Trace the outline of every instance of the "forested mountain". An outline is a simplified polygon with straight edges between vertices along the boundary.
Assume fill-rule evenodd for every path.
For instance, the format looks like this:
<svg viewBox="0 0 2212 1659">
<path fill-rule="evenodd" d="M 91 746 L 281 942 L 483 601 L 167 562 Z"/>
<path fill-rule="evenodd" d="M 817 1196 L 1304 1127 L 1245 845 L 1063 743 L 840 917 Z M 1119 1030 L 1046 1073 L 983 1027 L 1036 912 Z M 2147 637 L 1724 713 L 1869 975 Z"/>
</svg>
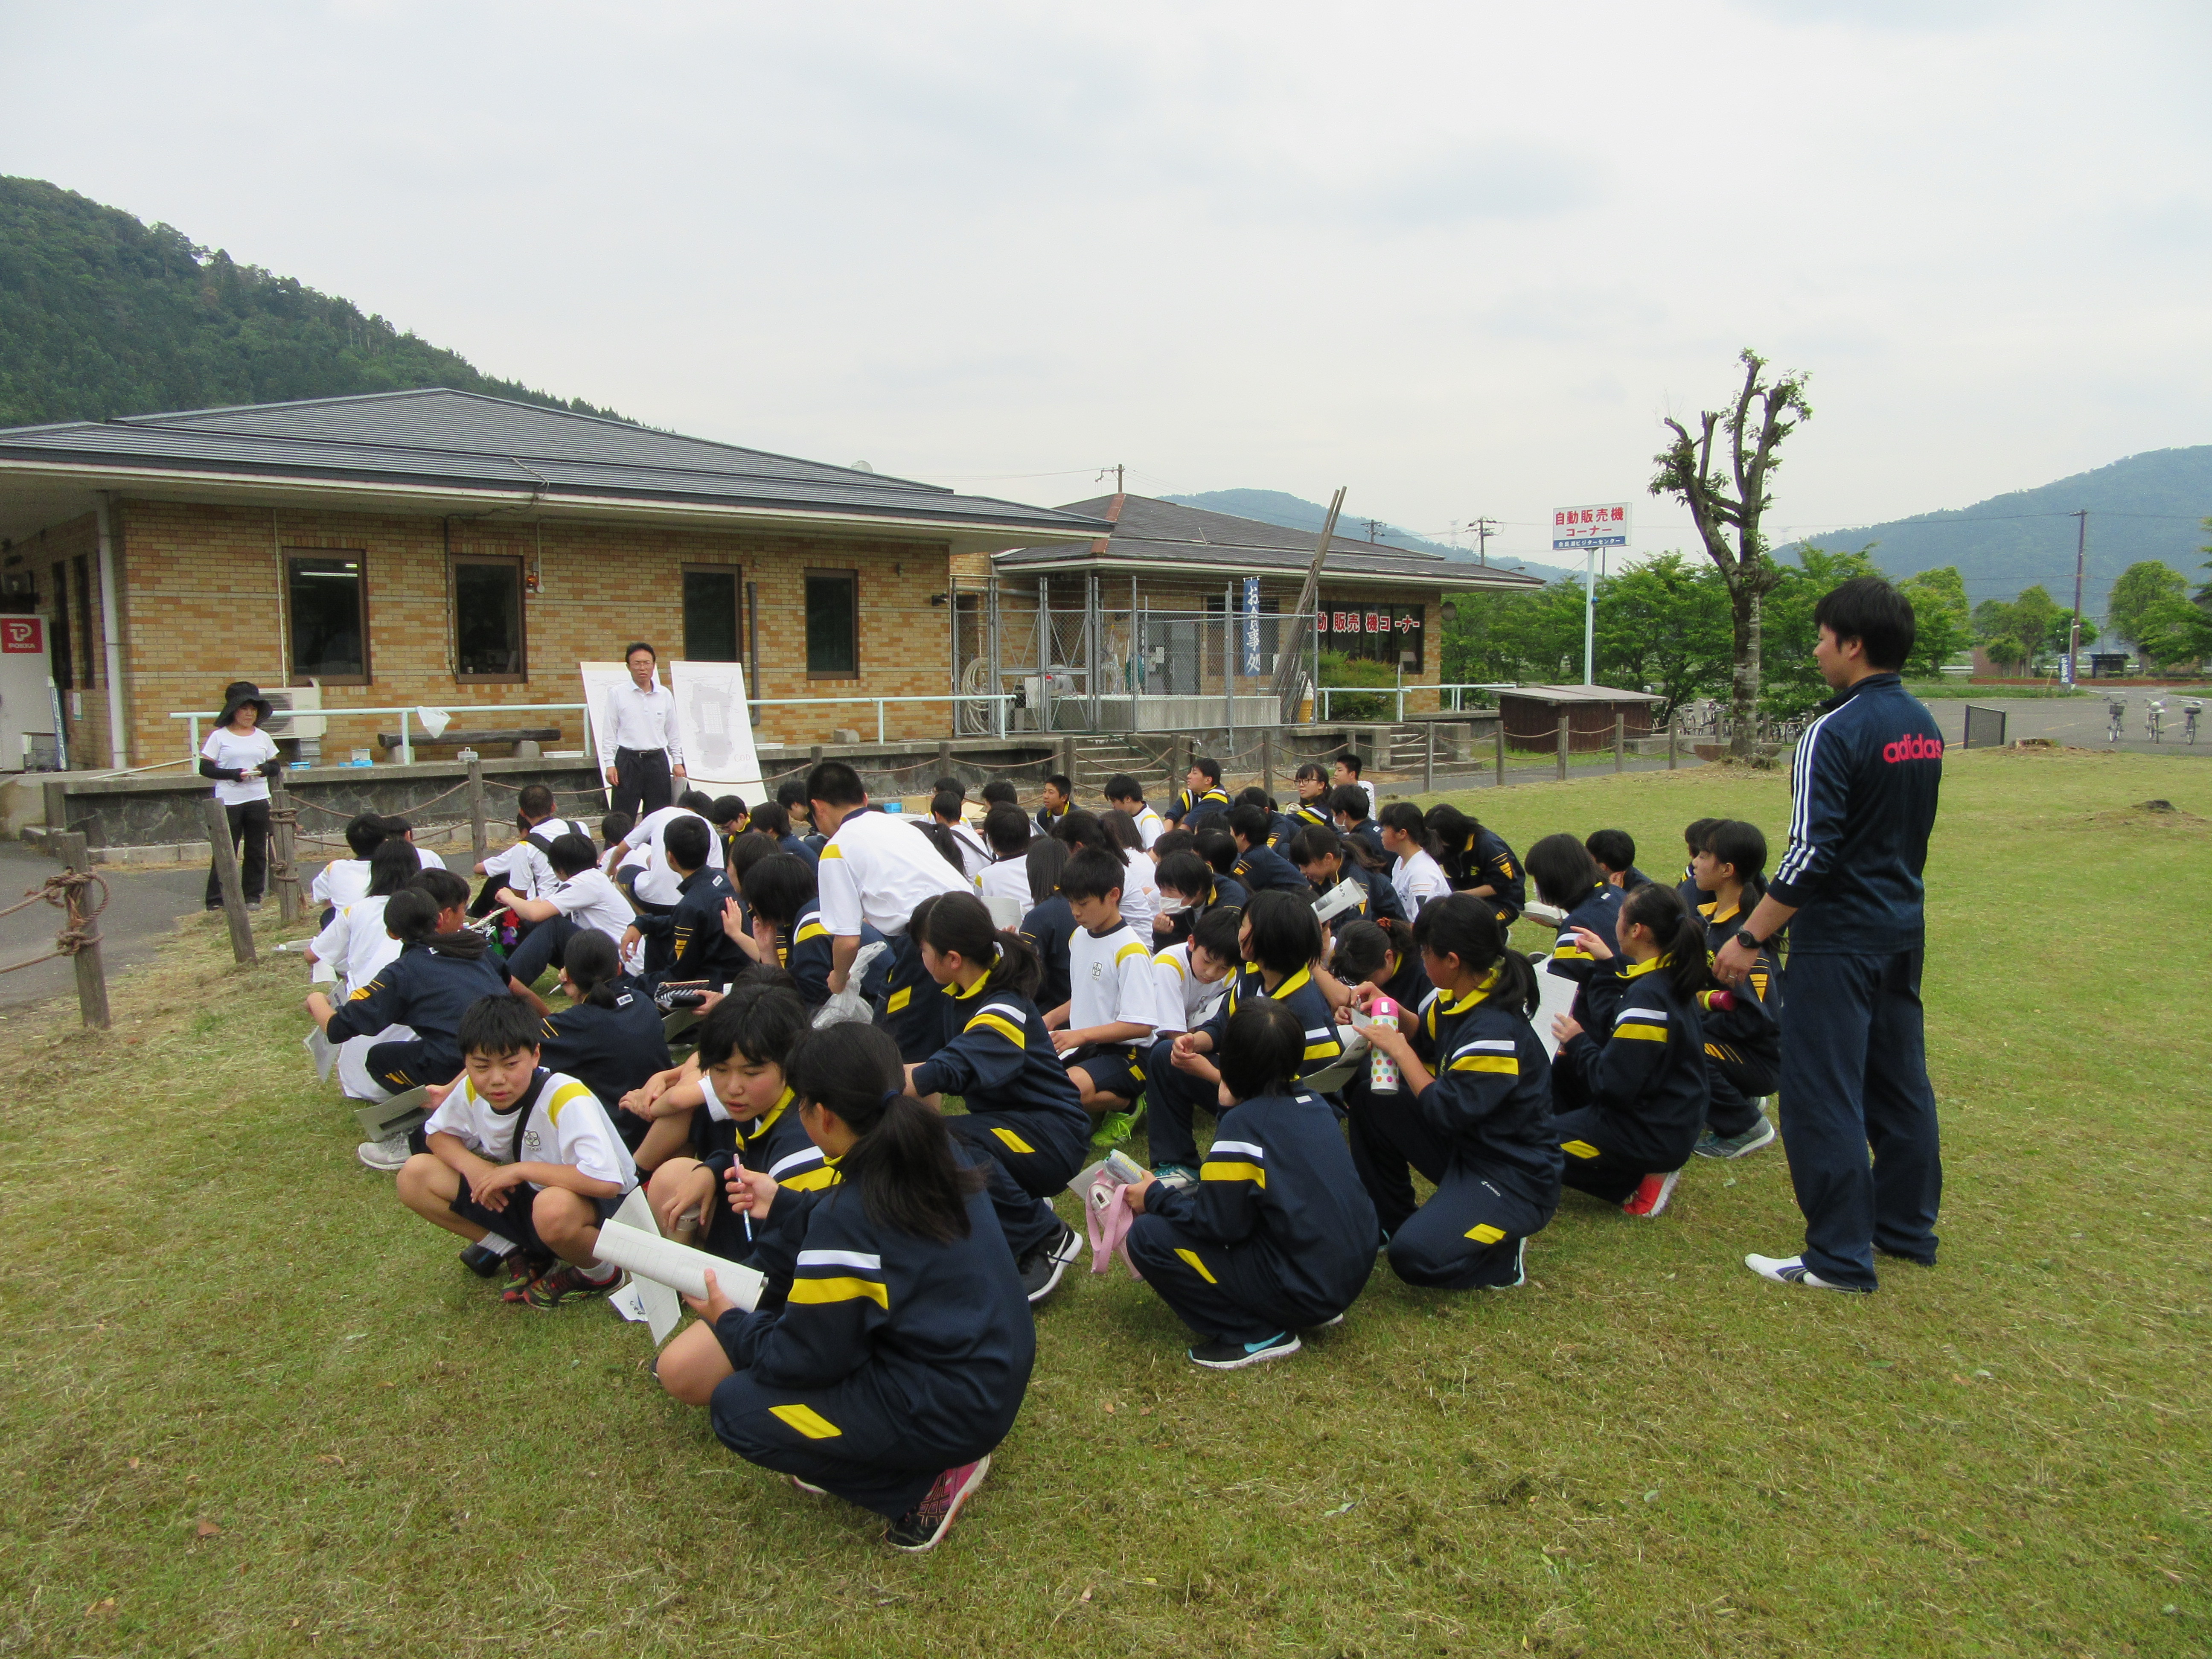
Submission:
<svg viewBox="0 0 2212 1659">
<path fill-rule="evenodd" d="M 144 225 L 132 216 L 41 180 L 0 177 L 0 427 L 435 386 L 476 392 L 621 419 L 613 412 L 483 375 L 457 354 L 432 345 L 342 299 L 200 246 L 167 224 Z"/>
</svg>

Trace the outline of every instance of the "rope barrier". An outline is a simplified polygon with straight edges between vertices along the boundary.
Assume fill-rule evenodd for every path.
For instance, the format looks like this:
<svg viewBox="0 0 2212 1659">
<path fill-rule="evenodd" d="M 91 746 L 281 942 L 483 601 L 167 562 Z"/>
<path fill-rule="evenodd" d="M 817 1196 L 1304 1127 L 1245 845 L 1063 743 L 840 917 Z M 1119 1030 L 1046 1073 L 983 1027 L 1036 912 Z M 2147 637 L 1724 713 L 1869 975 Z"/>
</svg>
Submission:
<svg viewBox="0 0 2212 1659">
<path fill-rule="evenodd" d="M 55 950 L 22 962 L 0 967 L 0 973 L 13 972 L 64 956 L 72 956 L 101 941 L 96 921 L 109 902 L 110 894 L 102 878 L 93 872 L 64 871 L 45 878 L 40 885 L 26 890 L 25 900 L 0 911 L 0 916 L 10 915 L 41 901 L 68 911 L 70 893 L 92 886 L 99 890 L 97 900 L 86 911 L 82 924 L 71 918 L 56 934 Z"/>
</svg>

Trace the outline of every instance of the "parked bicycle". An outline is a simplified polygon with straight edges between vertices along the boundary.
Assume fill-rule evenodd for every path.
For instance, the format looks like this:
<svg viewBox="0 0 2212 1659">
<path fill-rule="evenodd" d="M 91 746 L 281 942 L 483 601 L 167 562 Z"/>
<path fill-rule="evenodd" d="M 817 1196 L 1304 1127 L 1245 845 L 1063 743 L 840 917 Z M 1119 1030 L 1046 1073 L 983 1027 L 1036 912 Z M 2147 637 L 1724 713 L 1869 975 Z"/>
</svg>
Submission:
<svg viewBox="0 0 2212 1659">
<path fill-rule="evenodd" d="M 2196 742 L 2202 705 L 2200 701 L 2191 698 L 2184 704 L 2184 740 L 2191 745 Z"/>
<path fill-rule="evenodd" d="M 2107 699 L 2109 717 L 2108 742 L 2119 743 L 2124 738 L 2123 722 L 2126 708 L 2125 698 L 2112 697 Z"/>
<path fill-rule="evenodd" d="M 2146 723 L 2148 739 L 2155 744 L 2162 742 L 2162 722 L 2165 710 L 2162 700 L 2154 699 L 2148 703 L 2146 710 Z"/>
</svg>

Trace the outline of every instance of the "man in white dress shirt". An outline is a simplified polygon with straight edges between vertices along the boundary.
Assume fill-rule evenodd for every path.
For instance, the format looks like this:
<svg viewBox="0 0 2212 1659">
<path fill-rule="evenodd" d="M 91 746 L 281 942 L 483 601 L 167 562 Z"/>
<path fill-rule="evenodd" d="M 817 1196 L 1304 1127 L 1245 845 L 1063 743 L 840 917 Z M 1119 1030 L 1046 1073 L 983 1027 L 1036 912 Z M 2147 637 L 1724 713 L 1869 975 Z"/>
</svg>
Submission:
<svg viewBox="0 0 2212 1659">
<path fill-rule="evenodd" d="M 657 678 L 657 653 L 650 643 L 634 642 L 625 653 L 630 682 L 605 693 L 606 726 L 616 747 L 604 776 L 612 791 L 611 807 L 639 818 L 672 803 L 675 781 L 686 777 L 676 725 L 673 693 Z"/>
</svg>

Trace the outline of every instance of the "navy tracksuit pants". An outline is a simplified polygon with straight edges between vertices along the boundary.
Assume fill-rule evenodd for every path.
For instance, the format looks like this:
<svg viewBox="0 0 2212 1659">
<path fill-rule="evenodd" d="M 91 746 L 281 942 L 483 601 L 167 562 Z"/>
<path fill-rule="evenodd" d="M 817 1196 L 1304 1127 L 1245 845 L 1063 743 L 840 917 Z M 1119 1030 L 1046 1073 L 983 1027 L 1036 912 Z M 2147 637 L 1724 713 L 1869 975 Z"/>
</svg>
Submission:
<svg viewBox="0 0 2212 1659">
<path fill-rule="evenodd" d="M 1036 1248 L 1059 1240 L 1064 1225 L 1050 1206 L 1049 1196 L 1065 1188 L 1082 1164 L 1086 1146 L 1080 1131 L 1022 1115 L 972 1113 L 945 1116 L 945 1129 L 969 1152 L 970 1161 L 986 1172 L 986 1191 L 1017 1263 Z"/>
<path fill-rule="evenodd" d="M 1407 1284 L 1442 1289 L 1473 1289 L 1514 1284 L 1520 1279 L 1522 1241 L 1548 1224 L 1553 1207 L 1528 1199 L 1510 1176 L 1461 1158 L 1422 1118 L 1411 1091 L 1375 1092 L 1363 1077 L 1346 1088 L 1352 1160 L 1388 1237 L 1387 1251 L 1393 1270 Z M 1437 1189 L 1425 1205 L 1416 1206 L 1409 1166 L 1435 1183 Z"/>
<path fill-rule="evenodd" d="M 1146 1127 L 1152 1164 L 1155 1170 L 1172 1164 L 1195 1170 L 1200 1163 L 1194 1130 L 1195 1114 L 1200 1109 L 1214 1115 L 1218 1103 L 1218 1084 L 1176 1069 L 1171 1061 L 1172 1038 L 1159 1038 L 1148 1048 L 1145 1062 L 1148 1102 Z"/>
<path fill-rule="evenodd" d="M 1130 1260 L 1170 1310 L 1199 1335 L 1255 1343 L 1284 1332 L 1316 1328 L 1344 1311 L 1343 1308 L 1315 1306 L 1285 1291 L 1279 1269 L 1253 1241 L 1232 1246 L 1198 1241 L 1158 1215 L 1146 1214 L 1136 1217 L 1125 1239 Z"/>
<path fill-rule="evenodd" d="M 1784 1139 L 1796 1200 L 1806 1219 L 1804 1263 L 1824 1279 L 1859 1289 L 1875 1288 L 1875 1249 L 1934 1265 L 1942 1175 L 1936 1101 L 1927 1076 L 1920 984 L 1923 951 L 1915 949 L 1886 955 L 1792 954 L 1790 1012 L 1783 1032 L 1779 1082 Z"/>
<path fill-rule="evenodd" d="M 811 1389 L 775 1389 L 756 1382 L 750 1370 L 738 1370 L 718 1384 L 708 1406 L 713 1430 L 726 1446 L 750 1462 L 796 1478 L 895 1521 L 916 1508 L 942 1471 L 981 1458 L 994 1445 L 933 1445 L 917 1435 L 915 1416 L 903 1405 L 899 1390 L 878 1364 L 870 1364 L 829 1388 Z"/>
<path fill-rule="evenodd" d="M 1711 1099 L 1705 1123 L 1713 1133 L 1723 1139 L 1731 1138 L 1753 1129 L 1763 1116 L 1758 1101 L 1775 1089 L 1778 1074 L 1774 1067 L 1753 1063 L 1730 1065 L 1707 1053 Z"/>
<path fill-rule="evenodd" d="M 886 988 L 884 1013 L 877 1020 L 896 1040 L 902 1061 L 911 1064 L 928 1060 L 945 1042 L 940 987 L 921 963 L 918 947 L 908 933 L 891 938 L 890 975 Z"/>
</svg>

